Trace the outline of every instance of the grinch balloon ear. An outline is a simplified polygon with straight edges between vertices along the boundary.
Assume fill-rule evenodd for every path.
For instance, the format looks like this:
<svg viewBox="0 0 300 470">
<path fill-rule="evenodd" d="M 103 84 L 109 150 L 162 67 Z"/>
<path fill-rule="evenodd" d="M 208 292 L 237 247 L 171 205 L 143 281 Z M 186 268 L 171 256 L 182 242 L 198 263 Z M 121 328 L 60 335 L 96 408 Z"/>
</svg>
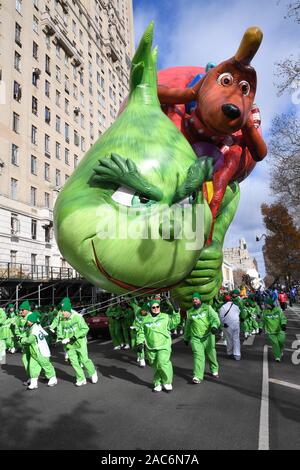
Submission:
<svg viewBox="0 0 300 470">
<path fill-rule="evenodd" d="M 132 102 L 147 105 L 155 105 L 159 106 L 159 101 L 157 95 L 157 70 L 156 66 L 157 58 L 157 48 L 152 50 L 152 46 L 154 23 L 152 21 L 147 28 L 140 42 L 132 61 L 130 79 L 130 88 L 129 103 Z"/>
</svg>

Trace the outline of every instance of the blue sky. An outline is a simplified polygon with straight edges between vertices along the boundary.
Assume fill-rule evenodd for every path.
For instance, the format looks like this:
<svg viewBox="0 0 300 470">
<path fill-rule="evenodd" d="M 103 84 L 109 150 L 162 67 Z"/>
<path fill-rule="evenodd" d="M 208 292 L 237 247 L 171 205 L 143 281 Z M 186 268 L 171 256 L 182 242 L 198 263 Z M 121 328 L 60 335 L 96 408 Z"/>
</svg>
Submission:
<svg viewBox="0 0 300 470">
<path fill-rule="evenodd" d="M 285 19 L 289 0 L 205 0 L 133 0 L 134 16 L 135 40 L 137 44 L 144 30 L 152 19 L 155 23 L 154 45 L 158 44 L 158 67 L 163 68 L 178 65 L 196 65 L 203 66 L 210 61 L 218 63 L 233 56 L 237 49 L 241 38 L 247 27 L 257 25 L 264 31 L 264 39 L 262 45 L 252 63 L 258 73 L 258 88 L 255 100 L 261 109 L 263 133 L 267 141 L 272 119 L 276 114 L 291 110 L 292 106 L 291 98 L 288 93 L 279 98 L 274 84 L 277 80 L 274 76 L 275 62 L 291 55 L 296 57 L 299 52 L 300 28 L 292 19 Z M 241 201 L 235 218 L 226 236 L 225 246 L 237 246 L 240 237 L 245 237 L 252 255 L 256 257 L 262 276 L 265 272 L 261 249 L 264 242 L 256 243 L 255 237 L 264 232 L 260 208 L 262 202 L 272 202 L 269 186 L 269 174 L 272 162 L 267 156 L 264 162 L 257 165 L 253 173 L 241 185 Z"/>
</svg>

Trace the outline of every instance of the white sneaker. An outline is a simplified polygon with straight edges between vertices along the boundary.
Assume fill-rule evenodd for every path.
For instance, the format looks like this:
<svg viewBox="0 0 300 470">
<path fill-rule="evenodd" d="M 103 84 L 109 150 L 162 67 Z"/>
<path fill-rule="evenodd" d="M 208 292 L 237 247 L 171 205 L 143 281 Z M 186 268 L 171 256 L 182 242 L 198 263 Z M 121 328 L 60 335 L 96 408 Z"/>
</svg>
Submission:
<svg viewBox="0 0 300 470">
<path fill-rule="evenodd" d="M 38 379 L 36 378 L 32 378 L 30 382 L 30 385 L 28 385 L 27 389 L 32 390 L 37 389 L 38 387 Z"/>
<path fill-rule="evenodd" d="M 86 383 L 86 379 L 85 379 L 81 381 L 77 381 L 75 385 L 79 387 L 85 385 L 86 385 L 87 381 Z"/>
<path fill-rule="evenodd" d="M 130 345 L 128 344 L 126 344 L 123 349 L 126 350 L 130 349 Z"/>
<path fill-rule="evenodd" d="M 201 382 L 201 380 L 196 377 L 192 377 L 194 378 L 192 380 L 194 384 L 200 384 Z"/>
<path fill-rule="evenodd" d="M 139 364 L 140 367 L 145 367 L 146 365 L 145 359 L 140 359 Z"/>
<path fill-rule="evenodd" d="M 14 347 L 10 349 L 9 348 L 9 352 L 12 354 L 14 354 L 16 352 L 16 348 Z"/>
<path fill-rule="evenodd" d="M 219 376 L 218 372 L 214 372 L 213 374 L 212 372 L 212 377 L 217 378 L 219 378 Z"/>
<path fill-rule="evenodd" d="M 98 381 L 98 376 L 96 371 L 91 377 L 91 380 L 93 384 L 96 384 Z"/>
<path fill-rule="evenodd" d="M 65 357 L 64 361 L 65 360 L 66 363 L 67 361 L 68 363 L 69 359 L 68 353 L 65 353 L 64 359 Z"/>
<path fill-rule="evenodd" d="M 57 379 L 55 375 L 53 378 L 52 376 L 49 380 L 47 385 L 50 387 L 52 387 L 56 385 L 57 385 L 58 381 L 57 383 Z"/>
<path fill-rule="evenodd" d="M 141 359 L 138 357 L 137 358 L 137 361 L 139 364 Z"/>
<path fill-rule="evenodd" d="M 280 358 L 276 358 L 275 361 L 277 362 L 281 362 L 281 359 Z"/>
<path fill-rule="evenodd" d="M 120 350 L 121 348 L 121 346 L 116 346 L 112 349 L 115 350 Z"/>
<path fill-rule="evenodd" d="M 172 384 L 164 384 L 163 387 L 165 391 L 170 392 L 173 390 Z"/>
<path fill-rule="evenodd" d="M 23 382 L 23 385 L 28 387 L 30 385 L 31 381 L 31 379 L 27 379 L 29 380 Z"/>
<path fill-rule="evenodd" d="M 153 392 L 161 392 L 162 390 L 162 386 L 160 385 L 158 385 L 153 388 Z"/>
</svg>

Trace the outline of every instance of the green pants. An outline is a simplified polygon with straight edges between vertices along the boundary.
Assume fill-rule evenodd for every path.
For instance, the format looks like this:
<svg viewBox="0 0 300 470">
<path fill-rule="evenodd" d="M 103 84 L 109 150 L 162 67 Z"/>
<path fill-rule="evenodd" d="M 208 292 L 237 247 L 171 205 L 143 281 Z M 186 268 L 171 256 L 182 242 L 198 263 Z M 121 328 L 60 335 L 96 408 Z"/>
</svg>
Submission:
<svg viewBox="0 0 300 470">
<path fill-rule="evenodd" d="M 194 368 L 193 373 L 195 378 L 196 376 L 199 380 L 203 380 L 204 376 L 205 368 L 205 360 L 207 355 L 210 367 L 212 373 L 218 373 L 219 367 L 217 360 L 217 355 L 215 345 L 215 336 L 211 334 L 205 339 L 201 339 L 194 336 L 191 340 L 191 347 L 193 352 L 194 360 Z"/>
<path fill-rule="evenodd" d="M 68 354 L 69 360 L 72 366 L 75 371 L 76 379 L 78 381 L 85 381 L 85 375 L 83 369 L 81 366 L 82 363 L 88 374 L 88 376 L 92 376 L 96 371 L 93 363 L 88 356 L 87 344 L 86 342 L 81 345 L 80 349 L 70 349 L 66 350 Z"/>
<path fill-rule="evenodd" d="M 113 318 L 109 318 L 109 329 L 112 340 L 112 342 L 114 347 L 119 346 L 120 346 L 124 343 L 123 336 L 121 320 L 117 320 Z"/>
<path fill-rule="evenodd" d="M 124 340 L 125 344 L 130 344 L 129 325 L 130 327 L 128 320 L 124 318 L 120 320 L 121 323 L 122 333 Z"/>
<path fill-rule="evenodd" d="M 46 378 L 49 379 L 56 376 L 55 370 L 49 358 L 42 356 L 41 354 L 32 356 L 30 353 L 29 348 L 23 351 L 22 360 L 26 373 L 27 377 L 32 378 L 38 378 L 42 369 L 44 370 Z"/>
<path fill-rule="evenodd" d="M 155 386 L 163 384 L 172 384 L 173 378 L 173 369 L 172 364 L 170 359 L 171 355 L 171 349 L 163 349 L 161 350 L 150 350 L 152 351 L 147 350 L 147 357 L 149 364 L 153 367 L 154 371 L 154 377 L 153 382 Z"/>
<path fill-rule="evenodd" d="M 272 346 L 273 352 L 275 359 L 280 359 L 284 348 L 285 343 L 286 335 L 283 331 L 275 334 L 268 334 L 267 336 Z"/>
<path fill-rule="evenodd" d="M 144 348 L 142 352 L 138 352 L 136 350 L 137 343 L 136 342 L 136 334 L 137 334 L 136 330 L 131 329 L 130 331 L 131 341 L 131 348 L 137 352 L 137 356 L 138 359 L 145 359 L 145 355 Z"/>
</svg>

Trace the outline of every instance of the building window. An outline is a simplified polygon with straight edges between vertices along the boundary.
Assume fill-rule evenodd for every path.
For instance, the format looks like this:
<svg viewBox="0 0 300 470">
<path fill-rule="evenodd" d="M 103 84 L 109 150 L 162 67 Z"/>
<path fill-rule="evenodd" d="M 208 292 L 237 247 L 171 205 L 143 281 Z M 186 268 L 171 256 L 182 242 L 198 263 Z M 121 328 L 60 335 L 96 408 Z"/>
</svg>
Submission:
<svg viewBox="0 0 300 470">
<path fill-rule="evenodd" d="M 17 198 L 17 182 L 19 181 L 15 180 L 17 179 L 11 178 L 11 199 L 16 200 Z"/>
<path fill-rule="evenodd" d="M 45 81 L 45 94 L 49 99 L 50 97 L 50 82 L 46 80 Z"/>
<path fill-rule="evenodd" d="M 45 243 L 50 243 L 51 239 L 51 227 L 49 225 L 45 225 L 44 227 L 45 233 Z M 49 260 L 48 262 L 48 267 L 49 265 Z M 50 257 L 45 257 L 48 258 L 50 259 Z"/>
<path fill-rule="evenodd" d="M 65 65 L 68 69 L 69 65 L 69 58 L 67 54 L 68 53 L 65 53 L 64 62 Z"/>
<path fill-rule="evenodd" d="M 16 70 L 20 72 L 21 70 L 21 55 L 17 52 L 15 50 L 14 63 L 14 67 Z"/>
<path fill-rule="evenodd" d="M 17 251 L 13 250 L 11 250 L 10 253 L 10 262 L 11 266 L 16 266 L 17 260 Z"/>
<path fill-rule="evenodd" d="M 33 0 L 33 4 L 36 9 L 38 10 L 39 7 L 38 6 L 39 0 Z"/>
<path fill-rule="evenodd" d="M 34 72 L 36 71 L 33 71 L 32 76 L 32 84 L 36 87 L 37 87 L 38 83 L 39 76 L 37 76 L 39 75 Z"/>
<path fill-rule="evenodd" d="M 22 91 L 21 86 L 18 82 L 14 81 L 13 92 L 13 96 L 16 101 L 20 102 L 22 94 Z"/>
<path fill-rule="evenodd" d="M 73 96 L 76 100 L 78 97 L 78 89 L 76 85 L 74 83 L 73 88 Z"/>
<path fill-rule="evenodd" d="M 44 194 L 44 204 L 45 208 L 49 209 L 50 207 L 50 194 L 46 192 Z"/>
<path fill-rule="evenodd" d="M 49 108 L 47 107 L 45 107 L 45 122 L 49 124 L 50 124 L 51 118 L 51 113 Z"/>
<path fill-rule="evenodd" d="M 60 170 L 56 169 L 56 175 L 55 179 L 56 187 L 60 187 L 61 185 L 61 174 Z"/>
<path fill-rule="evenodd" d="M 32 206 L 36 206 L 36 201 L 37 189 L 35 187 L 31 187 L 30 190 L 30 202 Z"/>
<path fill-rule="evenodd" d="M 81 43 L 83 43 L 83 34 L 82 30 L 79 30 L 79 38 Z"/>
<path fill-rule="evenodd" d="M 16 0 L 16 11 L 21 14 L 22 8 L 22 0 Z"/>
<path fill-rule="evenodd" d="M 85 125 L 84 120 L 84 116 L 82 113 L 80 116 L 80 120 L 81 128 L 84 129 L 84 123 Z"/>
<path fill-rule="evenodd" d="M 67 99 L 65 99 L 65 110 L 66 114 L 69 114 L 70 109 L 69 108 L 69 100 Z"/>
<path fill-rule="evenodd" d="M 74 169 L 76 169 L 78 165 L 79 157 L 76 155 L 74 155 Z"/>
<path fill-rule="evenodd" d="M 60 133 L 61 131 L 61 120 L 60 116 L 56 115 L 56 131 Z"/>
<path fill-rule="evenodd" d="M 44 166 L 44 177 L 46 181 L 50 181 L 50 165 L 47 163 L 45 163 Z"/>
<path fill-rule="evenodd" d="M 33 31 L 38 34 L 38 28 L 39 24 L 38 19 L 36 16 L 33 16 L 33 24 L 32 22 Z"/>
<path fill-rule="evenodd" d="M 35 156 L 31 155 L 31 174 L 36 175 L 37 175 L 37 158 Z"/>
<path fill-rule="evenodd" d="M 31 132 L 31 143 L 36 145 L 37 143 L 37 129 L 36 127 L 32 125 Z"/>
<path fill-rule="evenodd" d="M 68 144 L 70 140 L 69 133 L 69 126 L 66 122 L 65 124 L 65 140 Z"/>
<path fill-rule="evenodd" d="M 20 231 L 20 222 L 17 214 L 11 214 L 11 235 L 17 235 Z"/>
<path fill-rule="evenodd" d="M 94 137 L 94 128 L 93 123 L 90 123 L 90 137 L 93 141 Z"/>
<path fill-rule="evenodd" d="M 31 254 L 31 265 L 33 269 L 33 271 L 36 271 L 37 263 L 37 255 L 35 254 Z"/>
<path fill-rule="evenodd" d="M 59 83 L 61 80 L 61 70 L 59 66 L 56 66 L 56 79 Z"/>
<path fill-rule="evenodd" d="M 45 72 L 49 75 L 51 75 L 50 64 L 50 58 L 46 53 L 45 58 Z"/>
<path fill-rule="evenodd" d="M 17 133 L 19 133 L 20 121 L 20 117 L 17 113 L 13 112 L 13 131 Z"/>
<path fill-rule="evenodd" d="M 75 35 L 77 34 L 77 28 L 76 23 L 73 19 L 72 22 L 72 30 Z"/>
<path fill-rule="evenodd" d="M 80 92 L 80 103 L 83 107 L 84 105 L 84 96 L 83 92 Z"/>
<path fill-rule="evenodd" d="M 86 150 L 85 143 L 85 138 L 83 137 L 81 137 L 81 150 L 84 151 Z"/>
<path fill-rule="evenodd" d="M 46 276 L 49 276 L 50 266 L 50 256 L 45 256 L 45 264 Z"/>
<path fill-rule="evenodd" d="M 80 83 L 80 84 L 84 85 L 84 76 L 83 71 L 79 71 Z"/>
<path fill-rule="evenodd" d="M 45 134 L 45 155 L 49 157 L 50 157 L 50 139 L 49 135 Z"/>
<path fill-rule="evenodd" d="M 31 219 L 31 238 L 34 240 L 38 239 L 37 238 L 37 220 L 33 219 Z"/>
<path fill-rule="evenodd" d="M 21 38 L 21 29 L 22 29 L 20 25 L 17 23 L 15 23 L 15 42 L 21 47 L 22 47 Z"/>
<path fill-rule="evenodd" d="M 56 158 L 60 160 L 61 156 L 61 152 L 60 154 L 61 148 L 60 143 L 56 142 Z"/>
<path fill-rule="evenodd" d="M 77 146 L 81 145 L 80 144 L 80 139 L 77 131 L 75 129 L 74 131 L 74 144 Z"/>
<path fill-rule="evenodd" d="M 68 94 L 70 93 L 70 89 L 69 80 L 68 76 L 65 75 L 65 90 Z"/>
<path fill-rule="evenodd" d="M 70 163 L 69 158 L 70 160 L 70 154 L 69 149 L 66 148 L 65 151 L 65 162 L 68 166 Z"/>
<path fill-rule="evenodd" d="M 60 44 L 56 44 L 56 56 L 59 58 L 61 58 L 61 49 Z"/>
<path fill-rule="evenodd" d="M 60 98 L 61 94 L 57 89 L 56 92 L 56 104 L 59 108 L 60 106 Z"/>
<path fill-rule="evenodd" d="M 13 144 L 12 145 L 11 158 L 11 162 L 12 164 L 17 166 L 18 164 L 18 153 L 19 149 L 17 145 Z"/>
<path fill-rule="evenodd" d="M 38 45 L 37 43 L 33 41 L 33 59 L 34 57 L 37 61 L 38 59 Z"/>
<path fill-rule="evenodd" d="M 32 113 L 37 116 L 38 114 L 38 101 L 36 97 L 32 96 Z"/>
</svg>

